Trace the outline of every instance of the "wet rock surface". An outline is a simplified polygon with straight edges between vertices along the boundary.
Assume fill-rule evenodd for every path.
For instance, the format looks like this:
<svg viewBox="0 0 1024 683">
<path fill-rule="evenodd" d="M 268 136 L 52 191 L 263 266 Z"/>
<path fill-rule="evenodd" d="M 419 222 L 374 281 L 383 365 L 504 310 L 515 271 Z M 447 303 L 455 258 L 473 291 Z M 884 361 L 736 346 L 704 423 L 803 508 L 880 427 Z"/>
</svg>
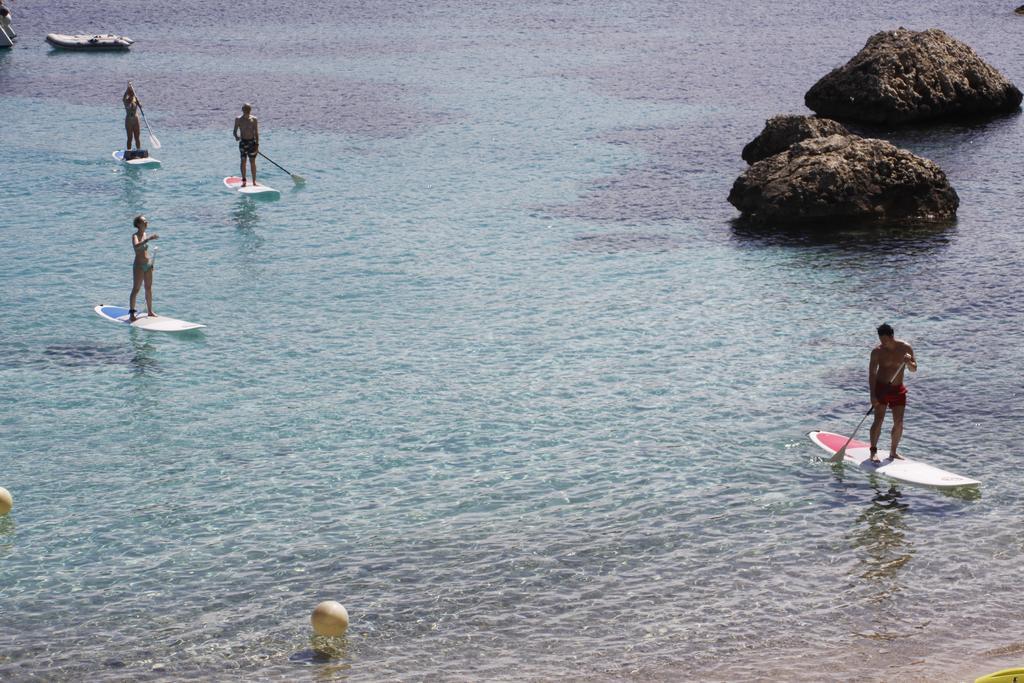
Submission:
<svg viewBox="0 0 1024 683">
<path fill-rule="evenodd" d="M 819 223 L 823 229 L 834 223 L 943 221 L 955 217 L 959 201 L 945 174 L 935 163 L 882 140 L 839 134 L 827 137 L 808 139 L 793 145 L 786 151 L 756 162 L 735 181 L 727 200 L 743 213 L 743 219 L 753 224 L 797 225 Z"/>
<path fill-rule="evenodd" d="M 768 119 L 761 133 L 743 148 L 742 157 L 747 163 L 751 164 L 788 149 L 794 143 L 811 138 L 827 137 L 834 134 L 849 135 L 849 131 L 839 123 L 830 119 L 801 115 L 780 115 Z"/>
<path fill-rule="evenodd" d="M 838 119 L 888 125 L 936 119 L 964 118 L 1012 112 L 1020 108 L 1022 97 L 1020 90 L 997 70 L 979 57 L 969 46 L 936 28 L 918 32 L 901 28 L 876 34 L 869 39 L 863 49 L 846 64 L 820 79 L 805 95 L 805 104 L 819 115 Z"/>
</svg>

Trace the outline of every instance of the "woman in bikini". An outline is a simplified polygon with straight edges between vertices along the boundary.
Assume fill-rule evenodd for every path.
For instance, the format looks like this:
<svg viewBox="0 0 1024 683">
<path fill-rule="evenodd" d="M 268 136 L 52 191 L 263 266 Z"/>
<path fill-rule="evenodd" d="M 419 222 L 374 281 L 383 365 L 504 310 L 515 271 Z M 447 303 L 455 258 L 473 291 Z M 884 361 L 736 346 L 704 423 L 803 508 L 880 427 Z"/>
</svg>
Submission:
<svg viewBox="0 0 1024 683">
<path fill-rule="evenodd" d="M 135 150 L 141 149 L 140 138 L 140 121 L 138 111 L 140 104 L 130 81 L 122 98 L 125 110 L 125 125 L 127 136 L 126 151 L 131 150 L 133 136 L 135 143 Z"/>
<path fill-rule="evenodd" d="M 145 295 L 148 315 L 154 318 L 157 314 L 153 311 L 152 294 L 153 271 L 155 256 L 151 257 L 148 252 L 148 243 L 158 238 L 157 234 L 147 235 L 148 220 L 142 215 L 138 215 L 134 220 L 136 231 L 131 238 L 135 254 L 133 269 L 133 286 L 130 297 L 129 322 L 133 322 L 137 319 L 136 300 L 140 288 L 145 284 Z"/>
</svg>

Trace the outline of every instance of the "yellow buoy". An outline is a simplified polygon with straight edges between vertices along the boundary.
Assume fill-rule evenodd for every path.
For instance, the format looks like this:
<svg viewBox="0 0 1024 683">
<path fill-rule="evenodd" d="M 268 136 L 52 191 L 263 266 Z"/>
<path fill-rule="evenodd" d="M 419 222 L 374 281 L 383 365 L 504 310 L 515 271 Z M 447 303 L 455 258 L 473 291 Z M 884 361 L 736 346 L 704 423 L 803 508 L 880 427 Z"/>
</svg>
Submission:
<svg viewBox="0 0 1024 683">
<path fill-rule="evenodd" d="M 0 487 L 0 515 L 6 515 L 13 508 L 13 499 L 11 494 L 6 488 Z"/>
<path fill-rule="evenodd" d="M 349 616 L 345 607 L 336 601 L 323 601 L 316 606 L 311 616 L 311 620 L 314 631 L 318 636 L 337 637 L 345 633 L 349 624 Z"/>
</svg>

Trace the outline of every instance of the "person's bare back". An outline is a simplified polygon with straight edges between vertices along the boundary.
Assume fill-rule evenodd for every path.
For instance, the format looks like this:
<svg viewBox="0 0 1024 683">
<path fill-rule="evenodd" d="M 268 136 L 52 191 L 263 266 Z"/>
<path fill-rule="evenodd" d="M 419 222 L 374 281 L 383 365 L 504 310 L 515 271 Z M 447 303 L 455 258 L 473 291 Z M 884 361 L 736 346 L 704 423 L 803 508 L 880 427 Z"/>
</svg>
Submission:
<svg viewBox="0 0 1024 683">
<path fill-rule="evenodd" d="M 235 119 L 235 132 L 236 138 L 246 140 L 253 140 L 257 139 L 258 131 L 258 125 L 257 118 L 251 115 L 240 116 Z"/>
</svg>

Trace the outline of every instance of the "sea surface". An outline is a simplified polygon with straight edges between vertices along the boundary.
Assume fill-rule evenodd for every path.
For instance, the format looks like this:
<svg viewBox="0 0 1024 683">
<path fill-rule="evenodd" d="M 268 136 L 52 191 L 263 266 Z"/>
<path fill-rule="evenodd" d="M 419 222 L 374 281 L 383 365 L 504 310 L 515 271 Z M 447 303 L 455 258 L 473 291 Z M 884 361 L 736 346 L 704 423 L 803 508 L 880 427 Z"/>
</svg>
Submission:
<svg viewBox="0 0 1024 683">
<path fill-rule="evenodd" d="M 524 681 L 965 680 L 1024 661 L 1022 452 L 1024 312 L 1020 115 L 967 124 L 869 131 L 939 163 L 962 199 L 957 223 L 947 226 L 789 232 L 745 230 L 725 198 L 744 166 L 739 153 L 773 114 L 804 112 L 803 93 L 880 29 L 941 27 L 1024 86 L 1023 20 L 1009 3 L 971 1 L 830 3 L 394 0 L 383 2 L 17 2 L 11 3 L 19 42 L 0 54 L 0 479 L 16 506 L 0 523 L 0 680 Z M 893 484 L 827 463 L 805 434 L 814 428 L 850 433 L 867 407 L 867 358 L 882 321 L 915 346 L 921 369 L 910 378 L 905 454 L 983 481 L 977 492 L 945 493 Z M 144 212 L 157 234 L 156 312 L 207 324 L 198 334 L 149 333 L 104 321 L 91 311 L 97 303 L 126 305 L 131 285 L 131 221 Z M 261 158 L 258 178 L 282 191 L 278 201 L 252 201 L 224 188 L 220 180 L 239 171 L 232 125 L 244 101 L 254 104 L 264 153 L 307 182 L 302 186 Z M 124 144 L 122 90 L 134 81 L 164 163 L 160 169 L 129 169 L 110 158 Z M 116 32 L 138 41 L 129 53 L 91 54 L 50 50 L 46 32 Z M 312 643 L 309 613 L 326 598 L 346 604 L 352 625 L 342 642 Z"/>
</svg>

